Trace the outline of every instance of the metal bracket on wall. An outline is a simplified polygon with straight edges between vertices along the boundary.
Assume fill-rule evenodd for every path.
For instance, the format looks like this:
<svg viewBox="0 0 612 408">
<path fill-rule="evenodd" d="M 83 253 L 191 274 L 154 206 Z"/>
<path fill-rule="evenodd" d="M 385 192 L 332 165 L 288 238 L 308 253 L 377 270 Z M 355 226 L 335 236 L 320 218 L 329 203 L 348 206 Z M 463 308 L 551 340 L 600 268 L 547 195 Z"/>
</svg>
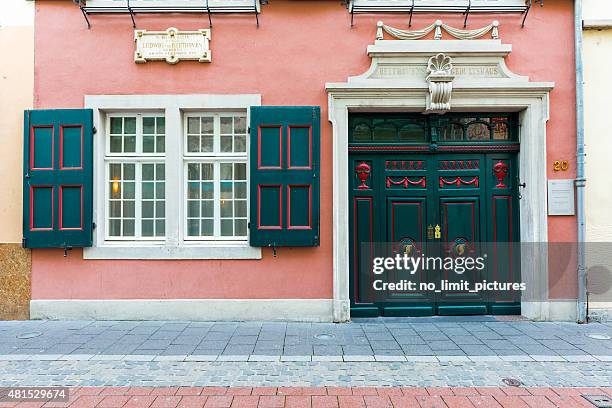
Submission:
<svg viewBox="0 0 612 408">
<path fill-rule="evenodd" d="M 521 27 L 525 27 L 525 22 L 531 8 L 534 0 L 526 0 L 524 5 L 497 5 L 487 4 L 483 5 L 477 4 L 473 4 L 471 0 L 465 0 L 466 4 L 429 5 L 423 4 L 415 4 L 415 0 L 411 0 L 399 1 L 395 4 L 380 5 L 373 2 L 350 0 L 341 3 L 347 7 L 351 15 L 350 22 L 350 26 L 353 27 L 355 14 L 395 13 L 408 13 L 409 17 L 409 27 L 412 26 L 413 15 L 416 13 L 442 14 L 447 13 L 460 13 L 464 16 L 464 28 L 467 27 L 469 15 L 477 13 L 480 14 L 484 13 L 507 14 L 514 13 L 523 15 Z M 543 6 L 543 0 L 535 0 Z"/>
<path fill-rule="evenodd" d="M 266 0 L 253 0 L 253 4 L 247 5 L 243 4 L 237 5 L 226 4 L 210 5 L 208 0 L 201 0 L 201 4 L 177 5 L 172 6 L 148 5 L 134 5 L 127 0 L 124 5 L 102 6 L 87 6 L 87 0 L 73 0 L 79 7 L 85 19 L 88 29 L 92 28 L 89 15 L 98 14 L 129 14 L 131 19 L 133 28 L 136 28 L 136 14 L 164 14 L 175 13 L 198 14 L 207 14 L 210 29 L 212 26 L 212 14 L 223 14 L 252 13 L 255 15 L 257 27 L 259 27 L 259 5 L 267 4 Z"/>
</svg>

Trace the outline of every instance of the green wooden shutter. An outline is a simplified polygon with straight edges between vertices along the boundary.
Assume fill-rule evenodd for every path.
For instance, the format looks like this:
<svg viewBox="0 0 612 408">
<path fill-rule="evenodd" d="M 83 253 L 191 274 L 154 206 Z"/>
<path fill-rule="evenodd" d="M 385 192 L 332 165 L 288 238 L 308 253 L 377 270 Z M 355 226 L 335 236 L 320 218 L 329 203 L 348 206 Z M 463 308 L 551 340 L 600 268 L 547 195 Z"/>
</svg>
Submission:
<svg viewBox="0 0 612 408">
<path fill-rule="evenodd" d="M 250 138 L 250 245 L 255 246 L 319 246 L 319 202 L 320 192 L 319 173 L 320 139 L 320 108 L 312 106 L 294 107 L 251 107 Z"/>
<path fill-rule="evenodd" d="M 92 245 L 92 146 L 93 140 L 92 109 L 59 109 L 57 110 L 35 110 L 25 111 L 24 120 L 23 237 L 23 246 L 29 248 L 59 248 L 86 247 Z"/>
</svg>

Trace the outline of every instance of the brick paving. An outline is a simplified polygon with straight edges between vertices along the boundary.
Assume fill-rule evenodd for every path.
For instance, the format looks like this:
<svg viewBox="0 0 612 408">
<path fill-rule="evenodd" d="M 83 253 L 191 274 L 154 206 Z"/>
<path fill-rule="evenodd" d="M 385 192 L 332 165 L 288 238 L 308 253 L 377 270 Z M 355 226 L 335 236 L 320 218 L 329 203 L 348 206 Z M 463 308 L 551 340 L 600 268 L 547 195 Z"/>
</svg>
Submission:
<svg viewBox="0 0 612 408">
<path fill-rule="evenodd" d="M 567 408 L 578 407 L 594 407 L 580 395 L 582 394 L 612 396 L 612 388 L 546 388 L 482 387 L 478 388 L 426 387 L 412 388 L 364 387 L 268 387 L 264 388 L 252 387 L 233 388 L 217 387 L 174 387 L 164 388 L 142 387 L 83 387 L 70 389 L 70 397 L 68 402 L 14 403 L 0 403 L 0 407 L 19 407 L 126 408 L 274 408 L 452 408 L 495 407 L 499 408 L 532 407 L 538 408 L 557 407 Z"/>
</svg>

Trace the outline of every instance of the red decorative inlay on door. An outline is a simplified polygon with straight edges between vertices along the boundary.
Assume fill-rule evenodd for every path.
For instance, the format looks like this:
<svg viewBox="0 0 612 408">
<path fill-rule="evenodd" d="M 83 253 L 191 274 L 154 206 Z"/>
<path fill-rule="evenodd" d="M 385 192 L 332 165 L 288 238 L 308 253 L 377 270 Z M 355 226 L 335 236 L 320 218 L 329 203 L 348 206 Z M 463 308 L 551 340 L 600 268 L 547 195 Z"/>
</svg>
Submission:
<svg viewBox="0 0 612 408">
<path fill-rule="evenodd" d="M 414 181 L 409 179 L 409 177 L 404 177 L 400 180 L 394 180 L 390 177 L 386 177 L 386 184 L 387 188 L 389 188 L 393 185 L 403 185 L 404 188 L 407 188 L 411 185 L 417 186 L 426 187 L 426 178 L 424 177 L 419 178 L 419 179 Z"/>
<path fill-rule="evenodd" d="M 507 175 L 509 168 L 507 164 L 500 160 L 494 165 L 493 166 L 493 170 L 494 174 L 498 180 L 498 184 L 494 187 L 499 188 L 507 188 L 507 186 L 503 181 Z"/>
<path fill-rule="evenodd" d="M 357 188 L 361 190 L 370 188 L 366 183 L 370 176 L 371 171 L 371 167 L 366 162 L 362 162 L 355 168 L 355 172 L 361 183 Z"/>
<path fill-rule="evenodd" d="M 441 188 L 445 186 L 446 185 L 456 185 L 458 188 L 462 185 L 473 185 L 476 187 L 480 186 L 479 185 L 478 176 L 474 177 L 470 180 L 464 179 L 461 177 L 457 177 L 453 179 L 447 179 L 443 177 L 440 177 L 440 186 Z"/>
</svg>

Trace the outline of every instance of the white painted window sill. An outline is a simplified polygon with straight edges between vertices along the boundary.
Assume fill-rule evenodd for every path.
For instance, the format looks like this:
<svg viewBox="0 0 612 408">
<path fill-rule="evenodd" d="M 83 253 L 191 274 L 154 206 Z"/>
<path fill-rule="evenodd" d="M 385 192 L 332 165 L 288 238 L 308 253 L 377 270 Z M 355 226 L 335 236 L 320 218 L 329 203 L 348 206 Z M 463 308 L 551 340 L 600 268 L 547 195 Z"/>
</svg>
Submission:
<svg viewBox="0 0 612 408">
<path fill-rule="evenodd" d="M 83 259 L 88 259 L 131 260 L 136 259 L 140 260 L 147 259 L 159 260 L 164 259 L 189 260 L 204 260 L 208 259 L 212 260 L 231 259 L 235 260 L 246 259 L 262 259 L 262 253 L 261 248 L 244 245 L 188 245 L 175 247 L 158 245 L 142 245 L 125 243 L 124 245 L 107 245 L 85 248 L 83 252 Z"/>
</svg>

